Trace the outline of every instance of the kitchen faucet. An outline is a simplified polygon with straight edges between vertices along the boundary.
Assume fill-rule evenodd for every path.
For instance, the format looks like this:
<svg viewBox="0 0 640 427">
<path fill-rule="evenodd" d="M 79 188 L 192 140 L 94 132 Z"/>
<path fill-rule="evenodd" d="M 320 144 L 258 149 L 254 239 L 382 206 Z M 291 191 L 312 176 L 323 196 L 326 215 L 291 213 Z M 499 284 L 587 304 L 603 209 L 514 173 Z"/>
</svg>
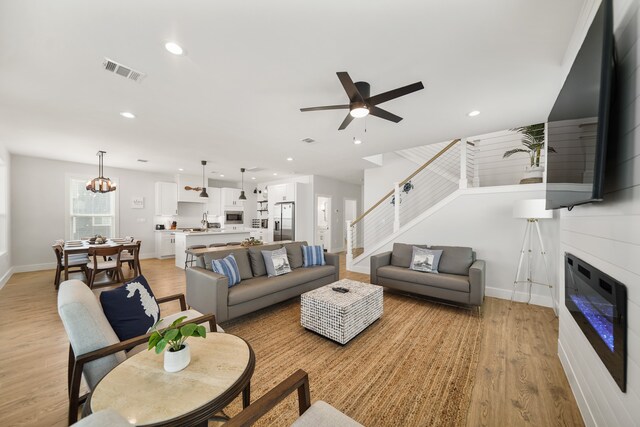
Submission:
<svg viewBox="0 0 640 427">
<path fill-rule="evenodd" d="M 203 216 L 201 222 L 203 229 L 204 227 L 206 232 L 207 231 L 209 227 L 209 223 L 207 217 L 207 213 L 205 212 L 204 211 Z"/>
</svg>

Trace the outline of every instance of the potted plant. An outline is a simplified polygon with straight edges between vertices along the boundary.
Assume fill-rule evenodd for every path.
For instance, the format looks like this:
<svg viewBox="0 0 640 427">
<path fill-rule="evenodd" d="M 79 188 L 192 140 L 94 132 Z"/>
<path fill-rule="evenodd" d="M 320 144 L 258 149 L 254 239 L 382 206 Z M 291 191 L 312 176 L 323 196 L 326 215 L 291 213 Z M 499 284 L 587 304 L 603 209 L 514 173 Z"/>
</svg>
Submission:
<svg viewBox="0 0 640 427">
<path fill-rule="evenodd" d="M 188 337 L 206 337 L 206 330 L 204 326 L 189 323 L 178 327 L 187 317 L 183 316 L 177 319 L 166 328 L 161 331 L 157 330 L 157 326 L 162 320 L 161 318 L 152 328 L 153 332 L 149 338 L 148 345 L 148 350 L 155 348 L 156 354 L 160 354 L 166 347 L 167 349 L 164 354 L 164 369 L 168 372 L 177 372 L 189 365 L 191 359 L 189 345 L 185 342 Z"/>
<path fill-rule="evenodd" d="M 262 240 L 254 238 L 255 237 L 250 237 L 241 242 L 241 246 L 243 247 L 258 246 L 263 244 Z"/>
<path fill-rule="evenodd" d="M 524 177 L 521 183 L 542 182 L 544 168 L 540 164 L 541 153 L 545 146 L 544 123 L 540 123 L 531 125 L 514 128 L 509 130 L 517 132 L 522 134 L 522 145 L 526 148 L 517 148 L 507 151 L 503 154 L 503 158 L 507 158 L 516 153 L 525 153 L 529 155 L 530 159 L 530 166 L 526 169 Z M 548 152 L 552 153 L 556 153 L 554 148 L 548 146 Z"/>
</svg>

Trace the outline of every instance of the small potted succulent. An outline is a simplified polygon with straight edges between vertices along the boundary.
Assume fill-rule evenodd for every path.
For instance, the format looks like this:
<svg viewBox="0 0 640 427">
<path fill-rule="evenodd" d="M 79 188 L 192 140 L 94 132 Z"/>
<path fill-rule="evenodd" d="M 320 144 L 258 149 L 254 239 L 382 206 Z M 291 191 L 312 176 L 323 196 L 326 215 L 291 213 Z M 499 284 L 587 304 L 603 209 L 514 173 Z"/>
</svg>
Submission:
<svg viewBox="0 0 640 427">
<path fill-rule="evenodd" d="M 262 240 L 254 238 L 255 237 L 250 237 L 246 239 L 241 243 L 241 246 L 246 247 L 254 246 L 258 246 L 263 244 Z"/>
<path fill-rule="evenodd" d="M 177 372 L 185 368 L 189 365 L 191 359 L 189 345 L 185 342 L 188 337 L 206 337 L 206 330 L 204 326 L 189 323 L 178 327 L 187 317 L 183 316 L 177 319 L 170 325 L 161 331 L 157 330 L 157 326 L 162 320 L 161 318 L 152 328 L 153 332 L 149 338 L 148 345 L 148 350 L 155 348 L 156 354 L 160 354 L 163 350 L 167 349 L 164 354 L 164 369 L 168 372 Z"/>
</svg>

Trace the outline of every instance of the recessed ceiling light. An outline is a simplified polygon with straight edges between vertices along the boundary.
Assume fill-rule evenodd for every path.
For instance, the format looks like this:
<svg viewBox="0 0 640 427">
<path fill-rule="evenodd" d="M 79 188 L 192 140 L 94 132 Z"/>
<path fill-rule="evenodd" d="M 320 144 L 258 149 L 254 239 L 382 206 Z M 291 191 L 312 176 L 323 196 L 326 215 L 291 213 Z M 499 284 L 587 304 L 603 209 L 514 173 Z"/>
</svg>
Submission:
<svg viewBox="0 0 640 427">
<path fill-rule="evenodd" d="M 166 50 L 175 55 L 182 55 L 184 51 L 183 48 L 176 43 L 174 42 L 169 42 L 165 44 L 165 46 Z"/>
<path fill-rule="evenodd" d="M 224 174 L 221 174 L 218 176 L 223 177 L 224 177 Z"/>
<path fill-rule="evenodd" d="M 363 143 L 362 142 L 360 139 L 356 139 L 354 136 L 353 142 L 355 145 L 359 145 Z"/>
<path fill-rule="evenodd" d="M 136 117 L 133 113 L 124 111 L 120 113 L 121 116 L 129 119 L 132 119 Z"/>
<path fill-rule="evenodd" d="M 474 117 L 479 115 L 481 111 L 475 110 L 472 111 L 467 114 L 470 117 Z"/>
<path fill-rule="evenodd" d="M 273 173 L 273 176 L 277 176 L 278 174 L 277 173 Z"/>
<path fill-rule="evenodd" d="M 182 168 L 178 168 L 178 171 L 184 171 L 184 169 Z"/>
<path fill-rule="evenodd" d="M 289 161 L 293 161 L 294 159 L 291 157 L 289 157 L 285 160 Z"/>
<path fill-rule="evenodd" d="M 256 177 L 251 177 L 252 180 L 256 180 Z"/>
</svg>

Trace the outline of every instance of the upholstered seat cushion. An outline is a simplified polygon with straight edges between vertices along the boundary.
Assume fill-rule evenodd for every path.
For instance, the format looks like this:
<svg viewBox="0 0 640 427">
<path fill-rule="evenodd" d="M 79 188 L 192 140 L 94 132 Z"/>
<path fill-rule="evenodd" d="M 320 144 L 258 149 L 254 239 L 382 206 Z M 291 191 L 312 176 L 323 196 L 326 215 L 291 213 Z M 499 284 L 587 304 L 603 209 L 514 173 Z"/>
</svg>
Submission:
<svg viewBox="0 0 640 427">
<path fill-rule="evenodd" d="M 413 246 L 420 248 L 426 249 L 429 247 L 426 245 L 410 244 L 398 243 L 394 243 L 392 252 L 391 261 L 391 265 L 399 267 L 409 268 L 411 263 L 413 251 Z"/>
<path fill-rule="evenodd" d="M 89 262 L 89 258 L 85 256 L 69 256 L 68 261 L 68 265 L 71 266 L 78 266 L 86 264 Z M 61 261 L 61 262 L 63 266 L 65 265 L 64 258 Z"/>
<path fill-rule="evenodd" d="M 115 411 L 111 409 L 107 409 L 105 410 L 99 411 L 81 419 L 81 420 L 73 425 L 73 427 L 131 427 L 132 425 L 128 421 Z"/>
<path fill-rule="evenodd" d="M 323 401 L 317 401 L 290 426 L 295 427 L 363 427 L 362 425 Z"/>
<path fill-rule="evenodd" d="M 335 267 L 330 265 L 300 268 L 280 276 L 271 277 L 263 276 L 244 281 L 228 290 L 228 303 L 230 306 L 242 303 L 297 286 L 301 284 L 336 274 L 335 273 Z"/>
<path fill-rule="evenodd" d="M 307 242 L 294 242 L 283 245 L 285 246 L 288 259 L 290 265 L 292 269 L 299 268 L 303 266 L 303 257 L 302 246 L 307 246 Z"/>
<path fill-rule="evenodd" d="M 261 245 L 253 247 L 248 247 L 248 253 L 253 274 L 254 277 L 259 277 L 267 275 L 266 267 L 262 253 L 262 251 L 271 251 L 279 249 L 284 246 L 281 244 L 273 244 L 269 245 Z"/>
<path fill-rule="evenodd" d="M 102 260 L 98 260 L 97 264 L 97 268 L 101 270 L 112 269 L 117 267 L 117 262 L 114 260 L 110 260 L 106 261 Z M 94 263 L 95 262 L 91 261 L 87 263 L 87 267 L 91 269 L 95 268 L 94 267 Z"/>
<path fill-rule="evenodd" d="M 439 272 L 443 273 L 463 275 L 468 275 L 470 267 L 474 261 L 474 256 L 472 248 L 468 247 L 444 246 L 431 246 L 428 248 L 435 250 L 443 250 L 438 269 Z"/>
<path fill-rule="evenodd" d="M 469 280 L 468 276 L 457 275 L 442 273 L 437 274 L 431 273 L 427 273 L 411 270 L 407 268 L 392 266 L 384 266 L 377 269 L 377 277 L 436 287 L 461 292 L 470 292 Z"/>
</svg>

